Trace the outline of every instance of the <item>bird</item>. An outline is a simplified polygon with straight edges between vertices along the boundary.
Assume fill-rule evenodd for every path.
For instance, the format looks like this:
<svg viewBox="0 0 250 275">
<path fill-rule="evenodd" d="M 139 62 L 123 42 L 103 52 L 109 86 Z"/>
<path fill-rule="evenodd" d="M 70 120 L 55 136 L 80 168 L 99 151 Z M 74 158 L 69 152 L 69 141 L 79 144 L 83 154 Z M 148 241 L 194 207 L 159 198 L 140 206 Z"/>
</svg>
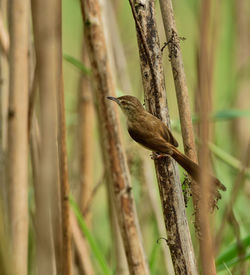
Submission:
<svg viewBox="0 0 250 275">
<path fill-rule="evenodd" d="M 181 166 L 182 166 L 193 179 L 198 182 L 200 178 L 202 172 L 201 167 L 187 156 L 177 149 L 178 145 L 177 141 L 170 130 L 166 124 L 165 124 L 158 118 L 146 111 L 140 101 L 136 97 L 128 95 L 118 97 L 114 97 L 108 96 L 107 99 L 111 100 L 117 103 L 125 115 L 127 119 L 127 126 L 128 132 L 132 139 L 144 147 L 156 153 L 156 158 L 160 158 L 165 155 L 169 155 Z M 208 176 L 210 181 L 214 183 L 221 191 L 226 191 L 226 187 L 215 177 L 209 174 Z"/>
</svg>

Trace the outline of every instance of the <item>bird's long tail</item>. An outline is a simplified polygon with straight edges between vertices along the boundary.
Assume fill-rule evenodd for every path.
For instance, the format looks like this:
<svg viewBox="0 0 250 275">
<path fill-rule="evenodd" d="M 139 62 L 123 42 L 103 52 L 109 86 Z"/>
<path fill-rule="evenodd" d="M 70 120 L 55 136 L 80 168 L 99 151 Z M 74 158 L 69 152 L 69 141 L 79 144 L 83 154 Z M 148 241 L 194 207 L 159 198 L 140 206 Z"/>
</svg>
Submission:
<svg viewBox="0 0 250 275">
<path fill-rule="evenodd" d="M 198 165 L 190 159 L 185 155 L 175 148 L 172 148 L 173 152 L 172 157 L 187 171 L 194 180 L 199 181 L 201 173 L 201 169 L 199 165 Z M 211 175 L 209 175 L 209 179 L 221 190 L 225 191 L 226 189 L 226 187 L 215 177 Z"/>
</svg>

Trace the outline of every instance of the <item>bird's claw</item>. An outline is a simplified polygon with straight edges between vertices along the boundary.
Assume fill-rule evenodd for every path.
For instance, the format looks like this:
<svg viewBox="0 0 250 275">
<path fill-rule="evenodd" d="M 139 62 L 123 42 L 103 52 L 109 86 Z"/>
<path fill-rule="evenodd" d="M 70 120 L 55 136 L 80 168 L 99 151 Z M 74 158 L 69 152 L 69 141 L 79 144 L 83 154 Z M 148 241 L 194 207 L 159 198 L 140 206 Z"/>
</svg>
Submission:
<svg viewBox="0 0 250 275">
<path fill-rule="evenodd" d="M 162 154 L 154 152 L 150 155 L 151 159 L 156 160 L 170 156 L 167 154 Z"/>
</svg>

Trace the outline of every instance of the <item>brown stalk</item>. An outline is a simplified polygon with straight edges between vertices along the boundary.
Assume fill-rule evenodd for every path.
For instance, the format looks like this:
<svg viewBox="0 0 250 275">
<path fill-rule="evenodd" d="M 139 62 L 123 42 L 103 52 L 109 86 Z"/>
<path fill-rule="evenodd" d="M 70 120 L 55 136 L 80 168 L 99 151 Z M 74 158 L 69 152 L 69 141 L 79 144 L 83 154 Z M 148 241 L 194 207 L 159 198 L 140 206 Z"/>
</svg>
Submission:
<svg viewBox="0 0 250 275">
<path fill-rule="evenodd" d="M 56 34 L 58 38 L 57 43 L 57 49 L 59 56 L 57 56 L 58 68 L 59 74 L 59 86 L 57 90 L 57 97 L 58 131 L 57 139 L 58 145 L 60 184 L 61 208 L 62 235 L 62 275 L 71 275 L 72 273 L 71 239 L 70 217 L 69 194 L 68 167 L 67 151 L 66 134 L 65 107 L 64 92 L 63 80 L 62 61 L 62 20 L 61 16 L 62 10 L 62 4 L 61 0 L 56 1 L 57 5 L 54 16 L 56 17 L 55 25 L 56 29 Z"/>
<path fill-rule="evenodd" d="M 249 108 L 250 95 L 249 90 L 250 81 L 249 77 L 250 59 L 250 54 L 249 50 L 250 46 L 249 27 L 250 23 L 250 2 L 246 0 L 240 1 L 234 1 L 235 8 L 236 28 L 235 32 L 237 44 L 241 46 L 235 48 L 235 58 L 236 76 L 238 77 L 237 86 L 235 105 L 236 108 L 248 110 Z M 249 123 L 248 117 L 247 119 L 242 117 L 237 119 L 233 122 L 233 134 L 236 139 L 237 149 L 238 155 L 241 157 L 245 151 L 246 147 L 247 147 L 250 135 L 250 128 L 245 126 Z"/>
<path fill-rule="evenodd" d="M 9 3 L 9 26 L 10 40 L 9 63 L 10 74 L 8 122 L 8 153 L 7 172 L 9 212 L 10 233 L 11 239 L 13 258 L 15 265 L 15 270 L 16 274 L 24 275 L 27 274 L 28 238 L 28 149 L 27 123 L 28 115 L 28 0 L 14 0 Z"/>
<path fill-rule="evenodd" d="M 38 84 L 40 96 L 40 115 L 41 121 L 40 125 L 41 139 L 41 149 L 39 159 L 38 184 L 39 188 L 36 192 L 37 238 L 37 268 L 38 274 L 53 274 L 55 256 L 56 258 L 56 266 L 58 274 L 62 274 L 62 244 L 61 221 L 59 186 L 58 184 L 59 180 L 58 176 L 59 172 L 58 165 L 57 136 L 57 106 L 56 102 L 58 90 L 61 88 L 61 71 L 60 30 L 57 19 L 61 17 L 58 13 L 59 1 L 43 1 L 35 0 L 31 2 L 32 8 L 33 25 L 36 55 L 36 61 L 38 72 Z M 46 20 L 44 20 L 44 14 L 46 14 Z"/>
<path fill-rule="evenodd" d="M 0 51 L 0 80 L 1 78 L 0 85 L 0 122 L 1 120 L 0 127 L 0 187 L 2 191 L 2 205 L 5 210 L 4 213 L 7 213 L 7 185 L 6 177 L 7 175 L 6 169 L 7 155 L 7 137 L 8 129 L 7 131 L 8 113 L 8 109 L 9 87 L 9 75 L 8 58 Z M 0 3 L 0 9 L 3 14 L 1 17 L 3 21 L 6 21 L 7 13 L 7 1 L 3 0 Z M 9 34 L 6 35 L 9 37 Z"/>
<path fill-rule="evenodd" d="M 209 61 L 209 51 L 208 47 L 210 14 L 211 8 L 211 1 L 202 1 L 201 9 L 200 36 L 199 63 L 199 88 L 200 110 L 200 114 L 199 137 L 201 141 L 201 144 L 199 152 L 199 157 L 200 163 L 203 173 L 200 180 L 201 190 L 201 200 L 198 201 L 198 209 L 197 213 L 199 216 L 199 226 L 198 230 L 200 234 L 200 254 L 202 270 L 203 274 L 216 274 L 216 270 L 214 258 L 214 252 L 212 235 L 211 230 L 210 215 L 209 202 L 209 198 L 211 195 L 211 191 L 209 180 L 207 176 L 209 172 L 209 167 L 210 163 L 209 158 L 209 152 L 208 143 L 211 136 L 209 118 L 211 111 L 211 79 L 209 73 L 210 64 Z"/>
<path fill-rule="evenodd" d="M 103 153 L 104 162 L 106 166 L 106 170 L 109 174 L 111 189 L 114 195 L 114 201 L 117 212 L 118 220 L 124 245 L 129 268 L 131 274 L 149 274 L 148 268 L 143 250 L 134 203 L 131 191 L 129 176 L 126 161 L 121 142 L 117 116 L 112 104 L 106 99 L 106 96 L 114 95 L 115 91 L 112 78 L 109 61 L 107 55 L 106 45 L 104 37 L 103 25 L 101 19 L 99 3 L 95 0 L 83 0 L 81 3 L 86 39 L 93 75 L 96 81 L 95 95 L 99 126 L 101 135 L 101 146 Z"/>
<path fill-rule="evenodd" d="M 176 165 L 170 158 L 155 161 L 156 170 L 164 215 L 165 225 L 167 231 L 168 241 L 174 268 L 176 274 L 197 274 L 196 261 L 194 255 L 190 234 L 185 212 L 185 207 L 180 183 Z M 154 1 L 137 1 L 136 6 L 129 0 L 132 10 L 136 25 L 141 64 L 141 68 L 143 81 L 146 107 L 148 111 L 159 118 L 169 126 L 170 126 L 169 116 L 166 101 L 166 94 L 163 71 L 160 46 L 154 15 Z"/>
</svg>

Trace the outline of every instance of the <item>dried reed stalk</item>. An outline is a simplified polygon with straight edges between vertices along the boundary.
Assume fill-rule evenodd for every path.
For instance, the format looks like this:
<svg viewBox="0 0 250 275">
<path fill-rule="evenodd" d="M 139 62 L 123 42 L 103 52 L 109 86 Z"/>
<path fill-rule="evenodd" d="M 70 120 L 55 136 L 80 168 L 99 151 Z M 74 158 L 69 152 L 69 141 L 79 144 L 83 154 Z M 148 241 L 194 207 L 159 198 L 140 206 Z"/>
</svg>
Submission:
<svg viewBox="0 0 250 275">
<path fill-rule="evenodd" d="M 40 117 L 41 149 L 39 159 L 38 184 L 39 188 L 36 192 L 37 238 L 37 268 L 38 274 L 54 274 L 54 268 L 56 263 L 57 274 L 62 274 L 62 240 L 61 223 L 59 178 L 57 142 L 57 106 L 56 101 L 57 97 L 57 93 L 61 85 L 61 70 L 60 29 L 58 25 L 58 17 L 60 17 L 58 10 L 59 2 L 47 0 L 43 1 L 36 0 L 31 2 L 32 8 L 33 25 L 38 75 L 37 77 L 40 97 Z M 46 19 L 43 15 L 46 14 Z"/>
<path fill-rule="evenodd" d="M 0 127 L 0 187 L 2 191 L 2 206 L 4 210 L 3 213 L 7 213 L 7 188 L 6 173 L 7 151 L 7 136 L 8 132 L 7 128 L 8 116 L 8 110 L 9 78 L 9 74 L 8 59 L 6 55 L 2 52 L 0 52 L 0 80 L 1 78 L 0 85 L 0 122 L 1 120 Z M 2 25 L 6 21 L 7 13 L 7 1 L 5 0 L 0 1 L 0 9 L 3 14 L 1 15 Z M 9 41 L 9 35 L 6 29 L 4 27 L 5 36 L 7 36 Z M 0 32 L 0 36 L 4 34 Z M 0 39 L 5 39 L 3 38 L 0 37 Z M 5 222 L 7 222 L 6 219 L 5 217 Z M 9 48 L 7 50 L 9 53 Z"/>
<path fill-rule="evenodd" d="M 15 270 L 16 274 L 27 275 L 28 237 L 28 148 L 27 122 L 28 118 L 28 0 L 14 0 L 9 3 L 9 24 L 10 40 L 9 63 L 10 76 L 9 89 L 8 131 L 8 151 L 7 174 L 8 189 L 9 211 L 9 220 L 13 259 L 15 263 Z"/>
<path fill-rule="evenodd" d="M 203 274 L 208 275 L 216 275 L 216 270 L 214 257 L 213 238 L 211 230 L 209 199 L 212 193 L 211 185 L 207 176 L 209 173 L 210 161 L 208 143 L 211 137 L 211 127 L 209 119 L 211 111 L 212 94 L 211 85 L 211 81 L 210 66 L 208 42 L 209 38 L 209 28 L 211 5 L 211 1 L 202 1 L 201 7 L 200 24 L 200 38 L 199 61 L 199 86 L 200 114 L 199 137 L 201 141 L 201 145 L 199 149 L 199 158 L 202 171 L 200 180 L 201 190 L 201 198 L 198 202 L 197 214 L 199 215 L 199 228 L 198 228 L 200 235 L 200 254 L 202 270 Z"/>
<path fill-rule="evenodd" d="M 58 133 L 57 137 L 59 161 L 60 185 L 61 207 L 62 236 L 62 275 L 72 275 L 72 267 L 71 244 L 71 230 L 70 217 L 69 194 L 68 167 L 67 151 L 66 132 L 65 110 L 64 89 L 63 83 L 62 54 L 62 20 L 61 16 L 62 10 L 62 6 L 61 0 L 56 0 L 57 7 L 54 15 L 56 18 L 55 25 L 57 30 L 56 34 L 58 38 L 57 43 L 57 50 L 59 55 L 59 59 L 57 60 L 58 64 L 58 70 L 60 75 L 59 82 L 59 86 L 57 90 L 57 104 L 58 126 Z"/>
</svg>

